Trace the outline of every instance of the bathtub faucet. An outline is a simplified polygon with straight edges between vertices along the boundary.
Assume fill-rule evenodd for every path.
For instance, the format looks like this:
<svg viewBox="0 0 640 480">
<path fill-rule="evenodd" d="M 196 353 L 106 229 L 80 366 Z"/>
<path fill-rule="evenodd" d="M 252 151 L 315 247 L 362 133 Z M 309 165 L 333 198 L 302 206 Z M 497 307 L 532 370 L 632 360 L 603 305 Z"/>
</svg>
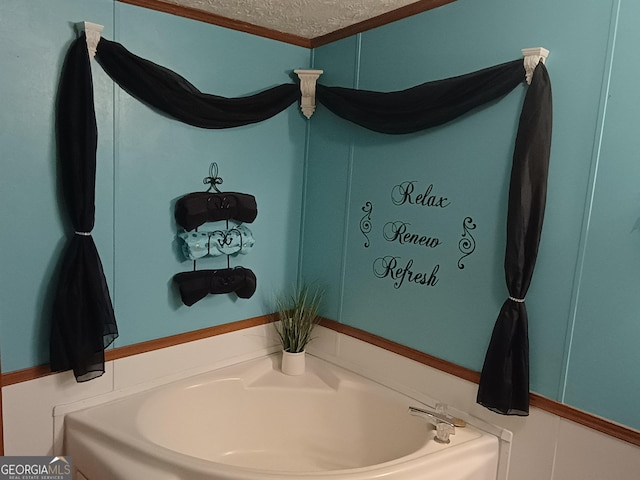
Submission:
<svg viewBox="0 0 640 480">
<path fill-rule="evenodd" d="M 447 407 L 438 405 L 437 407 L 437 411 L 432 411 L 421 408 L 410 406 L 408 412 L 412 415 L 418 416 L 425 419 L 436 427 L 436 435 L 434 439 L 436 442 L 446 444 L 450 443 L 449 435 L 455 435 L 455 419 L 447 415 L 444 411 Z"/>
</svg>

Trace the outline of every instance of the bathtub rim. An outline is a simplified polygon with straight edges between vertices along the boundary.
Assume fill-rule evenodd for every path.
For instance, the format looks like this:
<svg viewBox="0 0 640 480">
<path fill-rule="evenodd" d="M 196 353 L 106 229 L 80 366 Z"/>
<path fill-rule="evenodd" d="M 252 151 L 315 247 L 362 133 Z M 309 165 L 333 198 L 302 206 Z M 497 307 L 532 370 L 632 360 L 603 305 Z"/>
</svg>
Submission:
<svg viewBox="0 0 640 480">
<path fill-rule="evenodd" d="M 498 469 L 501 463 L 502 447 L 501 437 L 482 427 L 484 423 L 467 414 L 451 408 L 451 413 L 466 420 L 473 429 L 480 432 L 479 436 L 438 452 L 425 452 L 420 450 L 382 463 L 366 466 L 317 472 L 289 472 L 266 470 L 216 462 L 193 456 L 171 449 L 147 439 L 142 442 L 131 432 L 117 432 L 107 427 L 94 429 L 82 419 L 82 410 L 87 411 L 94 407 L 131 398 L 140 395 L 153 394 L 153 390 L 160 389 L 171 383 L 197 381 L 199 376 L 211 374 L 223 369 L 231 368 L 269 358 L 271 362 L 277 364 L 277 352 L 235 362 L 229 362 L 217 368 L 196 369 L 185 375 L 176 375 L 111 392 L 86 400 L 57 406 L 55 412 L 59 420 L 63 421 L 66 415 L 76 412 L 80 413 L 79 419 L 72 420 L 76 441 L 80 438 L 91 440 L 97 444 L 104 442 L 104 434 L 109 439 L 117 437 L 126 447 L 131 448 L 138 454 L 154 461 L 150 463 L 155 469 L 159 465 L 171 467 L 177 465 L 197 475 L 205 475 L 213 464 L 228 478 L 249 480 L 282 478 L 297 479 L 342 478 L 346 472 L 351 479 L 367 478 L 373 472 L 380 475 L 395 471 L 400 468 L 410 471 L 420 467 L 420 459 L 435 453 L 445 456 L 455 455 L 459 449 L 455 448 L 473 441 L 471 452 L 494 447 L 490 446 L 497 443 L 498 449 L 495 460 Z M 421 394 L 409 395 L 378 380 L 316 355 L 310 354 L 321 362 L 345 371 L 350 375 L 355 375 L 402 396 L 415 400 L 417 404 L 434 405 L 432 398 Z M 430 403 L 426 403 L 422 399 L 427 399 Z"/>
<path fill-rule="evenodd" d="M 105 445 L 110 449 L 112 444 L 108 440 L 118 437 L 118 441 L 128 448 L 128 456 L 135 457 L 137 461 L 142 457 L 152 462 L 142 462 L 143 468 L 152 464 L 155 470 L 168 471 L 175 468 L 208 478 L 212 468 L 227 478 L 237 480 L 267 480 L 296 479 L 312 480 L 331 479 L 342 480 L 346 476 L 351 480 L 370 479 L 373 472 L 376 478 L 400 471 L 404 472 L 422 469 L 421 459 L 437 455 L 440 462 L 447 457 L 455 456 L 459 451 L 459 447 L 476 454 L 497 447 L 500 439 L 485 432 L 475 438 L 439 451 L 427 453 L 418 450 L 410 454 L 377 464 L 358 467 L 321 471 L 287 471 L 269 470 L 211 461 L 179 452 L 162 446 L 145 439 L 143 443 L 128 434 L 123 436 L 114 431 L 105 432 L 93 429 L 81 420 L 73 419 L 74 437 L 76 442 L 101 444 L 99 457 L 105 458 L 103 450 Z M 496 470 L 499 464 L 499 448 L 495 458 Z M 113 455 L 121 456 L 122 452 L 117 452 Z"/>
<path fill-rule="evenodd" d="M 278 355 L 278 350 L 274 348 L 266 352 L 249 354 L 228 359 L 186 370 L 120 389 L 79 401 L 57 405 L 53 410 L 54 424 L 63 431 L 64 418 L 67 414 L 97 406 L 151 390 L 172 383 L 225 368 L 238 365 L 261 358 Z M 308 353 L 312 356 L 355 374 L 425 405 L 434 406 L 437 400 L 430 396 L 414 390 L 405 385 L 398 383 L 387 376 L 372 368 L 368 368 L 362 364 L 354 364 L 321 351 Z M 499 452 L 498 464 L 499 472 L 498 478 L 502 479 L 506 477 L 505 473 L 509 470 L 513 434 L 507 429 L 494 425 L 455 408 L 449 406 L 449 411 L 453 415 L 461 418 L 480 431 L 490 434 L 498 438 Z M 63 453 L 63 436 L 61 435 L 54 451 Z"/>
<path fill-rule="evenodd" d="M 144 469 L 151 469 L 162 472 L 170 472 L 177 467 L 198 479 L 211 478 L 211 468 L 215 466 L 216 472 L 223 475 L 230 480 L 344 480 L 346 475 L 349 480 L 370 480 L 372 472 L 378 478 L 385 477 L 390 474 L 412 475 L 424 467 L 419 460 L 430 455 L 414 454 L 402 457 L 377 465 L 354 468 L 315 472 L 286 472 L 271 470 L 266 470 L 214 462 L 187 455 L 155 445 L 168 455 L 159 456 L 147 451 L 136 449 L 136 463 Z M 96 458 L 105 459 L 105 442 L 95 430 L 91 431 L 83 425 L 76 433 L 75 441 L 79 442 L 85 448 L 93 443 L 97 446 L 92 456 L 92 462 Z M 472 446 L 471 453 L 481 453 L 485 450 L 494 448 L 499 441 L 497 437 L 486 434 L 476 438 Z M 453 449 L 438 451 L 439 459 L 442 463 L 458 453 L 454 445 Z M 499 469 L 499 450 L 495 454 L 495 468 Z M 125 478 L 131 472 L 127 469 L 122 469 L 120 478 Z M 77 461 L 74 465 L 82 474 L 86 472 Z M 140 455 L 154 462 L 139 462 Z M 114 452 L 113 456 L 122 457 L 122 452 Z M 111 449 L 111 445 L 106 442 L 106 449 Z M 131 461 L 129 454 L 126 460 Z M 176 478 L 172 476 L 167 478 Z"/>
<path fill-rule="evenodd" d="M 118 389 L 77 401 L 59 404 L 53 407 L 53 419 L 63 422 L 65 416 L 74 412 L 90 408 L 152 390 L 169 384 L 230 367 L 239 365 L 263 358 L 279 356 L 279 351 L 272 351 L 265 354 L 244 356 L 190 369 L 134 385 Z M 360 376 L 433 408 L 439 400 L 397 382 L 392 379 L 360 365 L 335 358 L 328 358 L 324 355 L 318 355 L 313 352 L 306 352 L 311 356 Z M 449 413 L 453 416 L 460 418 L 476 428 L 497 437 L 501 440 L 510 444 L 513 440 L 513 434 L 510 430 L 488 422 L 449 405 Z"/>
</svg>

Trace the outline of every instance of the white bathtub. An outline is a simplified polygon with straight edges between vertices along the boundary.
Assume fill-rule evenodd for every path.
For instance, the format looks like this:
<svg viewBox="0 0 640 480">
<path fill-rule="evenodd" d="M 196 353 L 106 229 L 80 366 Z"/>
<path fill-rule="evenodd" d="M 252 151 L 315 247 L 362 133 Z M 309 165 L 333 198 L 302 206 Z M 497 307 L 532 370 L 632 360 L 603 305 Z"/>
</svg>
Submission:
<svg viewBox="0 0 640 480">
<path fill-rule="evenodd" d="M 421 406 L 419 402 L 348 371 L 313 357 L 308 358 L 306 374 L 298 377 L 280 374 L 278 357 L 271 356 L 193 377 L 112 402 L 68 414 L 65 418 L 65 453 L 72 456 L 75 468 L 88 480 L 201 480 L 366 480 L 382 478 L 386 480 L 494 480 L 498 471 L 498 438 L 471 426 L 457 429 L 447 446 L 434 441 L 434 428 L 423 419 L 408 414 L 408 406 Z"/>
</svg>

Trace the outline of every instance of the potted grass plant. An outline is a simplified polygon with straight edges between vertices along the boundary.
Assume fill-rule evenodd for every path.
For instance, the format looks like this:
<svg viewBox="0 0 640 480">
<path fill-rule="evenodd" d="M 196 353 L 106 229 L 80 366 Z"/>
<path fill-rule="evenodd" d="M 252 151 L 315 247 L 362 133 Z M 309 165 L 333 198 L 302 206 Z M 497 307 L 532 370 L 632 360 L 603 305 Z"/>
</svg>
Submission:
<svg viewBox="0 0 640 480">
<path fill-rule="evenodd" d="M 320 319 L 318 313 L 323 293 L 320 289 L 304 284 L 294 288 L 292 292 L 280 295 L 276 299 L 276 312 L 274 316 L 274 325 L 282 347 L 282 372 L 289 375 L 299 375 L 305 372 L 305 364 L 306 346 L 313 338 L 313 331 Z"/>
</svg>

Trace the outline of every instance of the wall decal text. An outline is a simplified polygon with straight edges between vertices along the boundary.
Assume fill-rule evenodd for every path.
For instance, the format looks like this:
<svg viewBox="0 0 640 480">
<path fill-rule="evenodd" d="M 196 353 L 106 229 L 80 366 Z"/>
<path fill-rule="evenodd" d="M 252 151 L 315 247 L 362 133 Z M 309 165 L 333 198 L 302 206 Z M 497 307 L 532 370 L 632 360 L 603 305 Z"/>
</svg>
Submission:
<svg viewBox="0 0 640 480">
<path fill-rule="evenodd" d="M 442 244 L 441 240 L 439 238 L 415 233 L 409 231 L 410 223 L 401 221 L 394 221 L 386 223 L 383 229 L 383 235 L 385 239 L 390 242 L 396 242 L 400 244 L 410 244 L 417 245 L 429 248 L 435 248 Z"/>
<path fill-rule="evenodd" d="M 450 198 L 438 190 L 434 183 L 421 183 L 415 180 L 407 180 L 393 185 L 390 190 L 392 204 L 407 213 L 416 207 L 429 209 L 432 213 L 419 214 L 420 221 L 415 220 L 417 214 L 411 213 L 413 221 L 407 221 L 399 216 L 384 223 L 378 222 L 378 231 L 388 247 L 396 251 L 391 254 L 380 256 L 373 260 L 373 273 L 376 278 L 390 280 L 394 288 L 398 289 L 411 285 L 427 287 L 436 287 L 440 280 L 441 266 L 446 269 L 446 262 L 441 258 L 426 265 L 420 265 L 429 255 L 451 255 L 451 248 L 447 249 L 445 245 L 455 246 L 455 241 L 449 242 L 436 232 L 428 231 L 426 219 L 431 215 L 437 215 L 438 219 L 434 225 L 442 225 L 442 214 L 436 213 L 449 207 L 454 203 Z M 477 228 L 471 216 L 466 216 L 462 222 L 462 233 L 458 240 L 458 250 L 462 255 L 457 260 L 458 269 L 462 271 L 465 267 L 464 260 L 474 253 L 477 244 L 471 232 Z M 364 247 L 368 248 L 379 237 L 371 234 L 374 227 L 372 219 L 373 202 L 367 200 L 361 208 L 365 215 L 360 218 L 359 229 L 365 238 Z M 404 255 L 397 253 L 399 249 L 410 254 Z"/>
<path fill-rule="evenodd" d="M 402 286 L 404 282 L 417 284 L 430 287 L 435 286 L 438 282 L 437 274 L 440 267 L 438 264 L 433 267 L 431 273 L 417 272 L 412 270 L 414 259 L 409 259 L 404 266 L 399 266 L 401 257 L 391 256 L 387 256 L 378 258 L 374 261 L 373 268 L 375 276 L 379 278 L 389 278 L 396 281 L 393 284 L 394 288 L 398 289 Z"/>
<path fill-rule="evenodd" d="M 398 206 L 409 204 L 418 205 L 426 207 L 430 207 L 447 208 L 451 203 L 447 197 L 436 195 L 432 193 L 434 186 L 433 184 L 429 184 L 423 193 L 415 193 L 415 185 L 416 181 L 405 181 L 393 187 L 391 194 L 392 202 Z"/>
</svg>

